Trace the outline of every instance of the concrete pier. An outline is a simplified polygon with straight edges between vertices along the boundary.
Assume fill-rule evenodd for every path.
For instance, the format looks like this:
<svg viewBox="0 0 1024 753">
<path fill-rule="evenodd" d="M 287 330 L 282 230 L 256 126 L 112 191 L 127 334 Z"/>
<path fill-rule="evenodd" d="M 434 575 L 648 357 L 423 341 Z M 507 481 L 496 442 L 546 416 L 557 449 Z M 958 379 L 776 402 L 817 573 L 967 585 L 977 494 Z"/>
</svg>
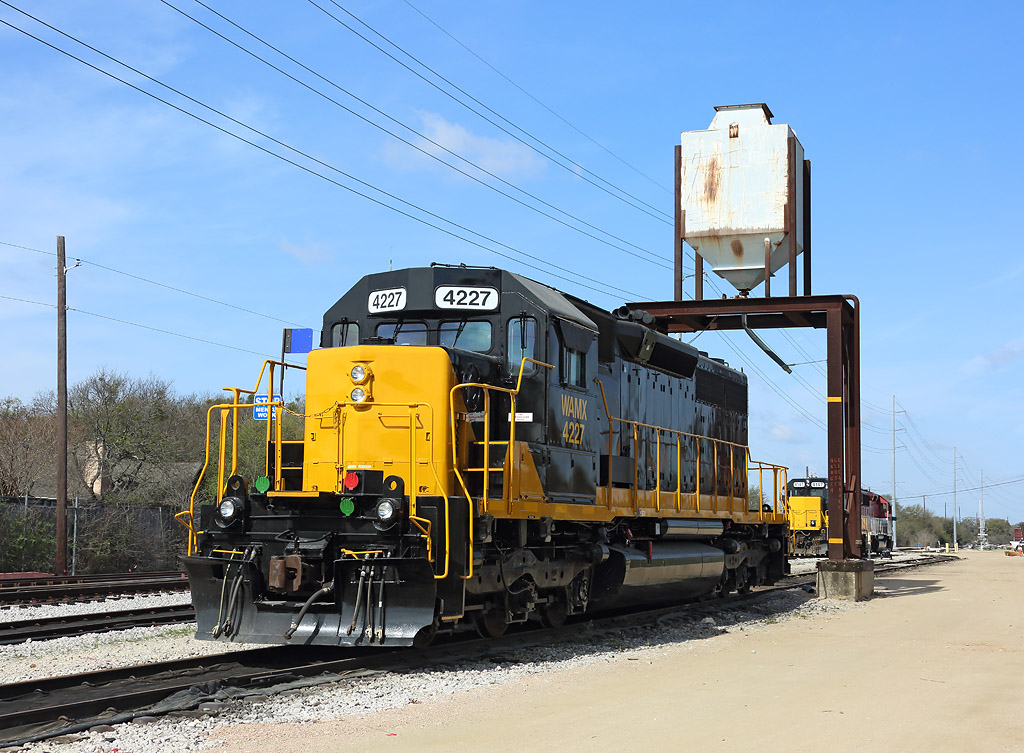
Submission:
<svg viewBox="0 0 1024 753">
<path fill-rule="evenodd" d="M 825 560 L 818 563 L 817 590 L 819 596 L 825 598 L 859 601 L 870 598 L 874 589 L 874 562 L 865 559 L 836 561 Z"/>
</svg>

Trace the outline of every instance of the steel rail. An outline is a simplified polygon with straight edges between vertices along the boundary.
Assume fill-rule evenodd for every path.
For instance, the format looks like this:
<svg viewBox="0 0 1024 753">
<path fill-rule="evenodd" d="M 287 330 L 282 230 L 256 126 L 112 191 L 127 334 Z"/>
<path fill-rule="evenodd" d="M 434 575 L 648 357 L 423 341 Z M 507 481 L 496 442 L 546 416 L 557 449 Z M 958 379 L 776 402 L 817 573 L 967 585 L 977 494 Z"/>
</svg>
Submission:
<svg viewBox="0 0 1024 753">
<path fill-rule="evenodd" d="M 187 590 L 188 580 L 179 574 L 169 576 L 143 577 L 125 579 L 103 580 L 47 585 L 28 585 L 0 588 L 0 605 L 67 601 L 87 597 L 102 597 L 123 594 L 181 590 Z"/>
<path fill-rule="evenodd" d="M 82 584 L 101 581 L 105 582 L 122 581 L 130 581 L 142 579 L 185 577 L 180 571 L 156 571 L 150 572 L 113 573 L 70 576 L 56 576 L 48 574 L 29 575 L 12 577 L 4 577 L 0 574 L 0 590 L 11 588 L 20 588 L 28 586 L 43 585 L 51 586 L 60 585 Z"/>
<path fill-rule="evenodd" d="M 0 645 L 6 645 L 55 638 L 167 624 L 189 622 L 195 619 L 195 611 L 191 604 L 156 607 L 45 618 L 30 619 L 6 622 L 0 622 Z"/>
</svg>

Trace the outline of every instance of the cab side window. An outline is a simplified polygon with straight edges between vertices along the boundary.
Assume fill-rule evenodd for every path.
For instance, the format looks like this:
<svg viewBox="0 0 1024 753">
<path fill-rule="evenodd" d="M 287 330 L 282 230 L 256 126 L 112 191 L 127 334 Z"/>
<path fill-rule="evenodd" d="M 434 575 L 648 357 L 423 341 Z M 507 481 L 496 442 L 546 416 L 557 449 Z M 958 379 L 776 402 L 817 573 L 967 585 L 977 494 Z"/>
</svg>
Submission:
<svg viewBox="0 0 1024 753">
<path fill-rule="evenodd" d="M 586 364 L 585 353 L 567 347 L 563 347 L 562 352 L 562 381 L 568 385 L 583 388 L 587 387 L 585 369 Z"/>
<path fill-rule="evenodd" d="M 562 384 L 569 387 L 584 389 L 588 389 L 587 355 L 593 343 L 597 333 L 579 324 L 556 318 L 560 344 L 559 368 L 560 372 L 559 377 Z"/>
<path fill-rule="evenodd" d="M 509 320 L 507 326 L 507 365 L 509 373 L 514 377 L 518 377 L 523 358 L 536 358 L 536 320 L 532 317 L 523 316 Z M 527 362 L 522 372 L 526 375 L 532 374 L 536 368 L 533 363 Z"/>
</svg>

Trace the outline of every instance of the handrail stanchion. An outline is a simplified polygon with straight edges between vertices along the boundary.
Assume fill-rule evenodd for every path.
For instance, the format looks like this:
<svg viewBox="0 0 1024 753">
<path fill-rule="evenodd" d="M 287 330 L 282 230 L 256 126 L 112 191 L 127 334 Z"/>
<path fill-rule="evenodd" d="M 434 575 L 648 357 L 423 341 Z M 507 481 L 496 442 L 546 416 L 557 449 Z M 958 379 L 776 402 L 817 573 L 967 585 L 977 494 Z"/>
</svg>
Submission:
<svg viewBox="0 0 1024 753">
<path fill-rule="evenodd" d="M 238 431 L 238 409 L 240 388 L 226 388 L 233 393 L 233 400 L 234 406 L 232 410 L 232 455 L 231 476 L 236 475 L 237 471 L 238 451 L 238 444 L 239 440 Z"/>
<path fill-rule="evenodd" d="M 660 513 L 661 507 L 660 501 L 661 483 L 661 433 L 659 428 L 656 432 L 656 468 L 655 481 L 656 485 L 655 492 L 655 510 Z"/>
<path fill-rule="evenodd" d="M 718 490 L 719 472 L 718 463 L 717 442 L 712 437 L 713 462 L 712 477 L 713 491 L 712 489 L 713 511 L 717 513 L 719 509 Z"/>
<path fill-rule="evenodd" d="M 676 431 L 676 478 L 675 511 L 678 512 L 681 510 L 682 501 L 681 496 L 682 460 L 681 442 L 679 433 Z"/>
<path fill-rule="evenodd" d="M 700 509 L 701 477 L 702 454 L 701 447 L 701 441 L 700 437 L 694 436 L 694 440 L 696 448 L 696 485 L 694 505 L 694 511 L 698 513 Z"/>
<path fill-rule="evenodd" d="M 502 487 L 502 495 L 507 514 L 511 515 L 512 509 L 512 484 L 514 474 L 513 470 L 514 456 L 513 451 L 515 439 L 516 411 L 516 393 L 510 393 L 510 411 L 509 436 L 506 447 L 505 459 L 503 464 Z"/>
<path fill-rule="evenodd" d="M 634 473 L 632 493 L 632 505 L 635 513 L 639 515 L 639 495 L 638 491 L 639 471 L 639 451 L 638 424 L 635 422 L 631 422 L 633 429 L 633 443 L 632 452 L 634 460 Z"/>
<path fill-rule="evenodd" d="M 276 490 L 283 491 L 283 471 L 282 467 L 283 459 L 283 433 L 282 429 L 283 419 L 283 395 L 281 405 L 279 405 L 273 400 L 269 409 L 275 417 L 275 483 L 274 487 Z"/>
<path fill-rule="evenodd" d="M 272 436 L 272 428 L 273 422 L 269 404 L 272 400 L 272 394 L 274 375 L 274 361 L 266 361 L 264 366 L 269 365 L 269 377 L 268 382 L 270 386 L 270 394 L 268 397 L 268 403 L 267 407 L 268 413 L 266 430 L 265 463 L 265 470 L 264 475 L 269 478 L 270 474 L 270 464 L 271 460 L 270 453 L 270 447 Z M 262 381 L 262 370 L 260 378 Z M 254 393 L 254 403 L 255 401 L 255 391 Z M 257 383 L 257 391 L 259 385 Z"/>
<path fill-rule="evenodd" d="M 481 508 L 486 509 L 488 500 L 490 467 L 489 451 L 490 443 L 490 390 L 485 388 L 483 392 L 484 424 L 483 435 L 484 439 L 483 452 L 483 461 L 482 466 L 484 469 Z"/>
<path fill-rule="evenodd" d="M 735 482 L 735 474 L 733 445 L 730 442 L 729 447 L 729 492 L 728 496 L 729 502 L 729 510 L 731 514 L 737 512 L 736 507 Z"/>
<path fill-rule="evenodd" d="M 599 379 L 595 378 L 594 381 L 598 386 L 600 390 L 605 413 L 608 420 L 608 449 L 606 465 L 606 507 L 610 510 L 612 506 L 613 472 L 613 460 L 615 423 L 619 420 L 611 416 L 603 384 Z"/>
<path fill-rule="evenodd" d="M 224 468 L 226 457 L 226 443 L 227 439 L 226 426 L 229 409 L 221 407 L 219 411 L 219 433 L 218 480 L 217 492 L 218 500 L 225 490 L 225 479 Z"/>
</svg>

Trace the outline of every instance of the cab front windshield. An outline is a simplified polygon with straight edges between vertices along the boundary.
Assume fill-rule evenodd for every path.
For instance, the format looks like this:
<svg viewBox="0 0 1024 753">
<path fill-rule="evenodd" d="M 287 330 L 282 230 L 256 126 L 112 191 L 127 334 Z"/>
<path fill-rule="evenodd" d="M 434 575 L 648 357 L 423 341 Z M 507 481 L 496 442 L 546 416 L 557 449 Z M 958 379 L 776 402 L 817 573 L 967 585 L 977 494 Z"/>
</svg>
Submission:
<svg viewBox="0 0 1024 753">
<path fill-rule="evenodd" d="M 487 352 L 491 350 L 492 342 L 492 329 L 490 321 L 473 321 L 464 319 L 456 321 L 442 321 L 436 327 L 436 342 L 439 346 L 478 352 Z M 377 337 L 392 340 L 397 345 L 407 345 L 422 346 L 435 344 L 433 326 L 421 321 L 383 322 L 377 326 L 375 333 Z"/>
</svg>

